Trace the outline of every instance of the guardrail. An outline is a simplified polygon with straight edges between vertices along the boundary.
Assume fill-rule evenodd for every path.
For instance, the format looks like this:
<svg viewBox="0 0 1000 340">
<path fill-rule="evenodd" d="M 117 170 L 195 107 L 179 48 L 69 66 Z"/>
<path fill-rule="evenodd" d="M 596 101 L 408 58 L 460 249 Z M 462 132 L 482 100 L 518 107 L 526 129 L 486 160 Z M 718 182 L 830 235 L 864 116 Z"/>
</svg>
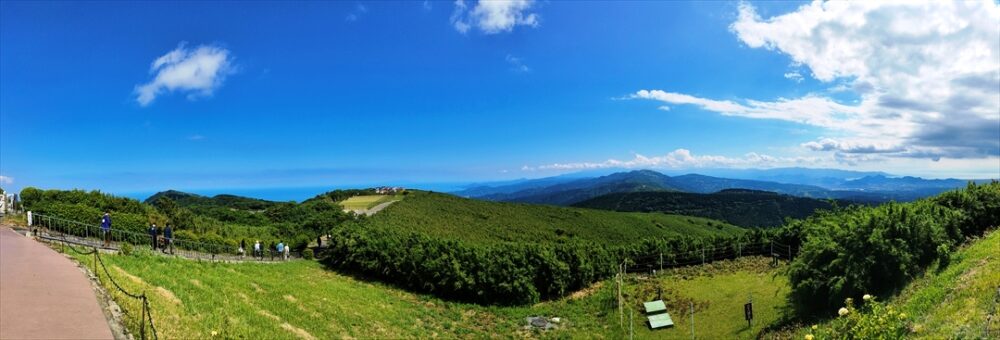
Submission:
<svg viewBox="0 0 1000 340">
<path fill-rule="evenodd" d="M 90 247 L 106 249 L 119 250 L 122 243 L 137 245 L 151 245 L 153 241 L 151 235 L 111 228 L 108 246 L 105 247 L 102 239 L 103 231 L 100 226 L 88 224 L 49 215 L 33 213 L 29 228 L 41 228 L 64 235 L 72 235 L 74 243 Z M 244 256 L 239 255 L 238 248 L 230 245 L 193 241 L 174 237 L 170 245 L 170 254 L 194 259 L 211 260 L 242 261 L 248 260 L 267 261 L 279 261 L 284 258 L 274 250 L 264 250 L 260 256 L 253 256 L 253 249 L 244 249 Z M 289 254 L 289 259 L 298 259 L 302 257 L 300 252 L 292 250 Z"/>
</svg>

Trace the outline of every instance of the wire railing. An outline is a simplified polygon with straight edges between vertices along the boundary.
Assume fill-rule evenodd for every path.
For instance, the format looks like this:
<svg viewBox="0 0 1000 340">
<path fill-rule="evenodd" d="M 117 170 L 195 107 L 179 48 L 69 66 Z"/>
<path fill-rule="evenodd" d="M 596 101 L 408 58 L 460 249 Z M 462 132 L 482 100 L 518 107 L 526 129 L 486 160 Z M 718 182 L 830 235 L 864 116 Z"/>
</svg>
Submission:
<svg viewBox="0 0 1000 340">
<path fill-rule="evenodd" d="M 54 234 L 50 233 L 46 235 L 37 235 L 41 238 L 61 243 L 64 253 L 68 249 L 82 256 L 93 255 L 93 275 L 102 286 L 106 287 L 108 294 L 112 295 L 124 315 L 129 316 L 123 320 L 127 329 L 134 334 L 137 328 L 140 339 L 158 339 L 158 335 L 151 312 L 148 296 L 144 292 L 140 293 L 130 292 L 115 280 L 101 256 L 99 249 L 95 246 L 88 249 L 78 249 L 79 242 L 72 241 L 65 233 Z M 137 310 L 139 315 L 136 320 Z"/>
<path fill-rule="evenodd" d="M 187 258 L 205 260 L 244 261 L 248 260 L 265 261 L 278 261 L 284 259 L 284 255 L 263 245 L 261 252 L 255 252 L 251 249 L 245 249 L 242 255 L 239 251 L 239 247 L 228 244 L 223 244 L 194 241 L 176 237 L 167 239 L 161 236 L 154 237 L 149 234 L 111 228 L 106 237 L 100 226 L 83 223 L 55 216 L 33 213 L 30 227 L 72 236 L 72 242 L 81 245 L 107 249 L 120 250 L 122 244 L 141 245 L 147 245 L 152 249 Z M 289 251 L 289 259 L 300 259 L 303 255 L 298 251 Z M 103 241 L 107 236 L 107 242 Z"/>
<path fill-rule="evenodd" d="M 766 241 L 768 242 L 739 243 L 722 246 L 705 247 L 684 252 L 651 254 L 624 260 L 622 264 L 626 273 L 648 273 L 658 270 L 710 263 L 722 260 L 729 260 L 749 256 L 767 256 L 777 260 L 783 260 L 790 261 L 797 253 L 797 249 L 776 241 Z"/>
</svg>

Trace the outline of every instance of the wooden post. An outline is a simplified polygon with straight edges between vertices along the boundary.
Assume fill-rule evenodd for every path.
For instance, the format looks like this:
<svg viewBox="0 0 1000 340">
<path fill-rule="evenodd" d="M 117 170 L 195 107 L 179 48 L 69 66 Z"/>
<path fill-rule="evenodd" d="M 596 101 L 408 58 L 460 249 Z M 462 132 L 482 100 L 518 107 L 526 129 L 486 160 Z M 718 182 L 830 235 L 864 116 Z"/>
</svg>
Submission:
<svg viewBox="0 0 1000 340">
<path fill-rule="evenodd" d="M 663 267 L 663 259 L 662 252 L 660 252 L 659 255 L 659 268 L 662 273 Z"/>
<path fill-rule="evenodd" d="M 690 311 L 691 331 L 691 339 L 695 339 L 695 334 L 694 317 L 694 313 L 693 302 L 689 302 L 690 306 Z"/>
<path fill-rule="evenodd" d="M 634 324 L 633 318 L 634 316 L 634 309 L 630 308 L 630 317 L 629 334 L 629 338 L 630 340 L 634 338 L 634 332 L 633 328 Z"/>
</svg>

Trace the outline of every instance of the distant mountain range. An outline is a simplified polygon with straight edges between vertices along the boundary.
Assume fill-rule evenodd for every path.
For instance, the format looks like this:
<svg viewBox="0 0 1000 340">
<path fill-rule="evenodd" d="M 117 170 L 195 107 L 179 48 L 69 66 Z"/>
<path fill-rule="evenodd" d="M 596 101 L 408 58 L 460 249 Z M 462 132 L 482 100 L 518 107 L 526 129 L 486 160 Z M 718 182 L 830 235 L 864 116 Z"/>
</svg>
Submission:
<svg viewBox="0 0 1000 340">
<path fill-rule="evenodd" d="M 608 175 L 582 178 L 578 175 L 567 175 L 537 179 L 478 184 L 453 193 L 460 196 L 487 200 L 560 205 L 570 205 L 607 194 L 656 191 L 666 191 L 696 193 L 712 193 L 727 189 L 745 189 L 767 191 L 794 196 L 824 199 L 841 199 L 867 203 L 885 202 L 890 200 L 910 201 L 967 185 L 968 180 L 952 179 L 925 179 L 914 177 L 896 177 L 880 172 L 864 172 L 830 169 L 780 168 L 776 169 L 709 169 L 704 172 L 716 174 L 725 174 L 732 177 L 717 177 L 700 174 L 685 174 L 677 176 L 670 176 L 651 170 L 640 170 L 613 173 Z M 990 180 L 976 180 L 976 182 L 987 182 Z"/>
<path fill-rule="evenodd" d="M 659 212 L 671 214 L 705 217 L 724 221 L 742 227 L 775 227 L 783 225 L 785 217 L 800 219 L 812 215 L 816 210 L 833 208 L 835 201 L 792 196 L 766 191 L 739 189 L 726 189 L 716 193 L 707 194 L 660 191 L 620 193 L 608 194 L 573 204 L 577 207 L 628 212 Z M 836 203 L 845 207 L 852 202 L 841 201 Z"/>
</svg>

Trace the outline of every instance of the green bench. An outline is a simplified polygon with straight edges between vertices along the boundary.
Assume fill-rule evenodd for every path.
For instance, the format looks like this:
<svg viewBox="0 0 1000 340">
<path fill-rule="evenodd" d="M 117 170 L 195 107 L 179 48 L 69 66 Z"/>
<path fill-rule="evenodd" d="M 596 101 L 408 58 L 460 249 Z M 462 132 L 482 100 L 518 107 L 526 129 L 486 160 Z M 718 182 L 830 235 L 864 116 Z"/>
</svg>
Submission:
<svg viewBox="0 0 1000 340">
<path fill-rule="evenodd" d="M 661 300 L 658 300 L 644 303 L 645 313 L 648 315 L 647 318 L 651 329 L 655 329 L 674 326 L 674 324 L 669 314 L 666 309 L 665 303 Z"/>
</svg>

